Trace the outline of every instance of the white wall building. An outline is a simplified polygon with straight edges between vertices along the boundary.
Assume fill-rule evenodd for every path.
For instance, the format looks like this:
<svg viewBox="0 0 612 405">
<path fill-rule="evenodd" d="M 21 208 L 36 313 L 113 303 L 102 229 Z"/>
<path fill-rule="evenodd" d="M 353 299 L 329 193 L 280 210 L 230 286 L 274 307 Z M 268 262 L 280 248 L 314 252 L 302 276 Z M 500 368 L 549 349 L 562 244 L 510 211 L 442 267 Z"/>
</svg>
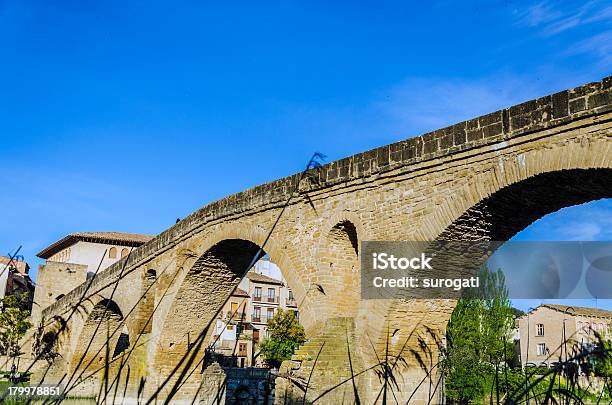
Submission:
<svg viewBox="0 0 612 405">
<path fill-rule="evenodd" d="M 93 275 L 98 271 L 103 270 L 127 255 L 134 249 L 150 240 L 152 236 L 147 235 L 113 232 L 82 232 L 71 234 L 55 242 L 38 253 L 37 256 L 47 260 L 45 264 L 39 266 L 36 282 L 32 315 L 33 320 L 37 321 L 44 309 L 86 281 L 88 277 Z"/>
<path fill-rule="evenodd" d="M 37 256 L 50 262 L 65 263 L 72 263 L 87 266 L 87 273 L 93 273 L 106 268 L 129 254 L 131 250 L 149 241 L 153 237 L 148 235 L 114 232 L 82 232 L 71 234 L 52 244 L 41 251 Z"/>
</svg>

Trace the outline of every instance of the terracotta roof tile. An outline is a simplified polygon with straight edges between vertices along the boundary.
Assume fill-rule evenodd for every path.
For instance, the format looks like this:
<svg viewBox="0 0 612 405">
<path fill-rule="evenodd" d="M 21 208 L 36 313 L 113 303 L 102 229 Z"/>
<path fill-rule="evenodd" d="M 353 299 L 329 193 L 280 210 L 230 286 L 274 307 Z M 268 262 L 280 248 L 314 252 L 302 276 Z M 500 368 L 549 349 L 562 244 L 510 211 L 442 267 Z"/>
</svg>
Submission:
<svg viewBox="0 0 612 405">
<path fill-rule="evenodd" d="M 236 288 L 236 289 L 232 295 L 232 296 L 239 297 L 249 297 L 249 294 L 244 290 L 240 288 Z"/>
<path fill-rule="evenodd" d="M 78 232 L 70 234 L 47 247 L 36 255 L 41 258 L 47 259 L 56 253 L 74 244 L 79 241 L 85 241 L 119 245 L 137 247 L 153 239 L 153 236 L 140 234 L 117 232 Z"/>
<path fill-rule="evenodd" d="M 9 263 L 16 268 L 18 272 L 24 275 L 28 273 L 29 267 L 29 265 L 25 262 L 20 260 L 14 259 L 11 261 L 10 257 L 4 256 L 0 256 L 0 265 L 8 265 Z"/>
<path fill-rule="evenodd" d="M 252 282 L 268 284 L 283 285 L 283 281 L 269 277 L 262 274 L 257 273 L 254 271 L 249 271 L 247 274 L 247 278 Z"/>
<path fill-rule="evenodd" d="M 592 317 L 607 318 L 612 318 L 612 311 L 588 307 L 573 306 L 569 306 L 556 304 L 543 304 L 539 307 L 545 307 L 561 312 L 567 312 L 568 314 L 572 314 L 580 316 Z"/>
</svg>

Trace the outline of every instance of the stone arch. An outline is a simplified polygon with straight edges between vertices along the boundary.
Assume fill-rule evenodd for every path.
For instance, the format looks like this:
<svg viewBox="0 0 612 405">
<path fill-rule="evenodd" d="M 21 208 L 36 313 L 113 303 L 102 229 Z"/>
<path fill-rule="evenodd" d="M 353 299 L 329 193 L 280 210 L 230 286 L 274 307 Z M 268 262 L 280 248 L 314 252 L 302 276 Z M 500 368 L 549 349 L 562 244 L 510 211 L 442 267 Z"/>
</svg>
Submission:
<svg viewBox="0 0 612 405">
<path fill-rule="evenodd" d="M 542 172 L 529 174 L 524 171 L 522 176 L 511 178 L 521 171 L 510 171 L 500 182 L 500 187 L 494 190 L 486 190 L 477 185 L 489 176 L 501 174 L 486 172 L 470 181 L 471 197 L 464 197 L 472 202 L 477 194 L 481 198 L 463 211 L 452 215 L 453 209 L 459 206 L 453 201 L 443 204 L 428 223 L 429 232 L 435 229 L 432 239 L 443 240 L 483 240 L 506 241 L 538 219 L 563 208 L 605 198 L 612 198 L 612 169 L 603 167 L 583 168 L 567 168 L 547 170 L 540 165 Z M 375 344 L 380 350 L 392 332 L 399 331 L 390 342 L 392 355 L 397 355 L 407 342 L 405 353 L 410 376 L 404 378 L 409 381 L 423 375 L 423 360 L 427 359 L 432 364 L 436 363 L 439 348 L 444 344 L 444 335 L 447 323 L 455 306 L 455 300 L 398 300 L 382 303 L 384 310 L 377 308 L 385 315 L 375 327 L 379 330 Z M 518 164 L 524 165 L 525 154 Z"/>
<path fill-rule="evenodd" d="M 195 260 L 192 266 L 188 270 L 173 300 L 170 310 L 166 316 L 159 343 L 160 349 L 167 352 L 184 353 L 187 347 L 214 318 L 220 305 L 225 302 L 246 272 L 249 265 L 260 250 L 259 246 L 249 241 L 241 239 L 226 239 L 215 244 Z M 187 318 L 196 322 L 186 322 Z"/>
<path fill-rule="evenodd" d="M 612 197 L 612 169 L 597 168 L 593 169 L 574 169 L 543 173 L 509 185 L 482 200 L 467 210 L 440 233 L 437 239 L 444 240 L 487 240 L 506 241 L 535 221 L 546 215 L 567 207 L 581 204 L 595 200 Z"/>
<path fill-rule="evenodd" d="M 355 316 L 359 299 L 360 288 L 359 267 L 359 236 L 357 227 L 354 222 L 343 216 L 336 216 L 333 220 L 338 222 L 328 224 L 321 236 L 316 252 L 317 273 L 311 280 L 319 293 L 325 295 L 324 308 L 318 308 L 321 321 L 325 318 L 346 317 Z"/>
<path fill-rule="evenodd" d="M 234 238 L 225 239 L 217 234 L 205 241 L 200 240 L 198 245 L 183 251 L 182 258 L 177 261 L 181 278 L 175 281 L 177 289 L 167 304 L 166 312 L 161 319 L 154 332 L 156 349 L 152 355 L 148 375 L 150 383 L 148 387 L 149 395 L 170 375 L 170 380 L 178 378 L 178 373 L 173 371 L 186 353 L 194 353 L 194 345 L 200 341 L 199 351 L 195 352 L 197 360 L 190 366 L 196 369 L 201 368 L 207 342 L 213 329 L 214 321 L 222 307 L 255 260 L 263 254 L 259 245 L 246 239 Z M 182 392 L 190 392 L 197 389 L 201 374 L 196 370 L 187 381 Z"/>
<path fill-rule="evenodd" d="M 79 333 L 72 359 L 71 369 L 80 368 L 95 369 L 104 364 L 104 348 L 107 344 L 107 333 L 111 336 L 116 329 L 120 329 L 124 319 L 123 313 L 116 302 L 110 299 L 100 299 L 91 309 L 88 313 L 82 326 Z M 111 353 L 115 345 L 114 344 L 119 333 L 116 333 L 108 342 Z M 100 349 L 99 353 L 95 354 Z M 89 366 L 86 365 L 91 362 Z"/>
<path fill-rule="evenodd" d="M 176 255 L 177 277 L 169 284 L 175 288 L 172 296 L 168 295 L 165 309 L 154 314 L 157 318 L 152 335 L 155 351 L 150 354 L 147 390 L 149 396 L 169 376 L 188 350 L 192 348 L 203 331 L 206 335 L 197 357 L 195 366 L 201 367 L 206 345 L 214 329 L 214 320 L 226 301 L 258 257 L 268 254 L 270 258 L 281 270 L 283 275 L 294 292 L 298 304 L 302 309 L 304 295 L 299 272 L 293 265 L 291 252 L 294 247 L 285 245 L 282 239 L 268 238 L 268 231 L 264 226 L 242 227 L 225 224 L 220 232 L 211 232 L 203 238 L 193 238 L 188 245 L 183 245 Z M 180 395 L 191 395 L 199 384 L 200 372 L 196 371 L 185 384 Z M 164 285 L 163 275 L 159 275 L 160 283 Z M 265 241 L 265 250 L 259 249 Z M 174 372 L 173 378 L 178 377 L 178 373 Z"/>
<path fill-rule="evenodd" d="M 190 239 L 189 243 L 178 248 L 174 260 L 174 264 L 177 268 L 177 274 L 170 279 L 160 273 L 156 295 L 162 295 L 169 282 L 173 286 L 168 292 L 164 303 L 157 308 L 153 324 L 155 339 L 161 339 L 166 329 L 167 320 L 172 317 L 171 313 L 176 309 L 175 304 L 180 293 L 189 283 L 188 278 L 197 260 L 206 254 L 217 245 L 224 243 L 230 240 L 240 240 L 250 243 L 258 249 L 265 244 L 264 250 L 281 270 L 283 275 L 294 294 L 296 300 L 300 305 L 300 317 L 304 320 L 316 319 L 316 311 L 308 304 L 311 297 L 306 296 L 306 290 L 302 277 L 303 272 L 300 265 L 300 252 L 298 247 L 294 246 L 286 240 L 277 236 L 281 234 L 280 230 L 268 238 L 268 228 L 264 225 L 247 225 L 224 223 L 222 227 L 215 228 L 205 235 L 199 235 Z M 237 279 L 239 280 L 245 275 L 243 274 Z M 217 306 L 221 307 L 223 301 Z"/>
<path fill-rule="evenodd" d="M 81 377 L 73 381 L 74 387 L 72 391 L 77 395 L 96 395 L 99 381 L 106 369 L 113 366 L 106 367 L 106 362 L 110 365 L 113 359 L 113 353 L 120 335 L 120 332 L 125 325 L 124 314 L 115 300 L 99 297 L 96 304 L 83 305 L 90 308 L 85 310 L 81 327 L 75 327 L 76 340 L 68 369 L 69 374 Z M 78 319 L 71 322 L 76 325 Z"/>
</svg>

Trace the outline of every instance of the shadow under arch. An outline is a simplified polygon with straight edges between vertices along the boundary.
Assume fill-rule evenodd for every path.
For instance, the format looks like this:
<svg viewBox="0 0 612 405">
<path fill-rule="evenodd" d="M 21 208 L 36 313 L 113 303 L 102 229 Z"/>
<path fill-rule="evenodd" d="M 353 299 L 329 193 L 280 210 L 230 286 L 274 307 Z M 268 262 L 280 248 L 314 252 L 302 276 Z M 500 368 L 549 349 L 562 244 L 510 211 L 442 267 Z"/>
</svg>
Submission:
<svg viewBox="0 0 612 405">
<path fill-rule="evenodd" d="M 321 237 L 316 256 L 318 271 L 311 283 L 321 295 L 325 295 L 325 307 L 320 309 L 320 313 L 328 318 L 343 317 L 354 317 L 357 310 L 360 292 L 359 253 L 359 237 L 356 225 L 350 220 L 342 218 L 337 220 Z"/>
<path fill-rule="evenodd" d="M 564 208 L 606 198 L 612 198 L 612 169 L 606 168 L 551 170 L 525 178 L 500 188 L 465 210 L 442 229 L 434 239 L 439 240 L 466 241 L 485 240 L 505 242 L 540 218 Z M 400 356 L 404 362 L 396 370 L 400 378 L 422 381 L 421 390 L 427 391 L 430 387 L 438 386 L 439 376 L 435 369 L 438 359 L 439 350 L 443 344 L 447 324 L 455 307 L 456 301 L 451 299 L 425 300 L 394 299 L 386 303 L 384 326 L 380 323 L 376 324 L 377 333 L 372 345 L 379 354 L 384 352 L 385 343 L 390 342 L 390 356 Z"/>
<path fill-rule="evenodd" d="M 223 304 L 235 289 L 250 267 L 263 252 L 257 244 L 244 239 L 226 239 L 215 244 L 199 257 L 188 270 L 171 304 L 171 308 L 166 316 L 159 341 L 159 347 L 166 353 L 184 353 L 199 334 L 215 319 Z"/>
<path fill-rule="evenodd" d="M 599 168 L 597 169 L 576 169 L 555 171 L 540 174 L 510 185 L 503 188 L 471 207 L 444 230 L 436 239 L 441 240 L 483 240 L 506 241 L 535 221 L 546 215 L 567 207 L 577 205 L 596 200 L 612 197 L 612 169 Z"/>
<path fill-rule="evenodd" d="M 124 326 L 124 316 L 123 312 L 115 300 L 98 297 L 97 303 L 93 305 L 86 315 L 75 344 L 71 362 L 68 367 L 69 375 L 76 377 L 70 385 L 74 395 L 83 395 L 87 396 L 96 395 L 100 378 L 108 367 L 107 363 L 111 362 L 113 353 L 116 347 L 119 334 L 114 332 Z"/>
<path fill-rule="evenodd" d="M 205 362 L 206 349 L 214 331 L 217 318 L 221 315 L 224 306 L 243 278 L 256 262 L 267 253 L 258 244 L 246 239 L 233 238 L 219 240 L 193 261 L 185 263 L 184 276 L 178 283 L 176 293 L 168 303 L 169 307 L 158 330 L 152 332 L 160 334 L 156 341 L 156 349 L 152 356 L 149 368 L 148 381 L 145 397 L 166 398 L 179 378 L 182 382 L 179 391 L 173 395 L 174 400 L 193 399 L 195 393 L 199 392 L 202 368 Z M 290 269 L 283 268 L 273 255 L 270 259 L 278 265 L 286 279 Z M 184 370 L 188 370 L 185 376 L 179 377 Z M 286 259 L 281 258 L 280 263 L 286 263 Z"/>
</svg>

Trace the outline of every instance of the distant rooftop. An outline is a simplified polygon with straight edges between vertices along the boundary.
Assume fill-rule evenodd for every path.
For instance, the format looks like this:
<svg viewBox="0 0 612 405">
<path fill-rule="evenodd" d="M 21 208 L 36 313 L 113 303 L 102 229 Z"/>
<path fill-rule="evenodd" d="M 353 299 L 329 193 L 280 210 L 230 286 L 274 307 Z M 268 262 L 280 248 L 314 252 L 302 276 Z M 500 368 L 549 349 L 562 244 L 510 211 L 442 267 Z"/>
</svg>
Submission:
<svg viewBox="0 0 612 405">
<path fill-rule="evenodd" d="M 543 304 L 538 307 L 544 307 L 561 312 L 565 312 L 569 315 L 574 315 L 590 317 L 608 318 L 612 318 L 612 311 L 611 311 L 589 307 L 570 306 L 555 304 Z"/>
<path fill-rule="evenodd" d="M 257 273 L 254 271 L 249 271 L 247 274 L 247 278 L 252 282 L 268 284 L 283 285 L 283 281 L 261 274 Z"/>
<path fill-rule="evenodd" d="M 244 290 L 240 288 L 236 288 L 236 289 L 232 295 L 232 296 L 237 297 L 249 297 L 249 294 Z"/>
<path fill-rule="evenodd" d="M 0 256 L 0 266 L 4 269 L 4 265 L 8 265 L 9 263 L 16 268 L 18 272 L 24 275 L 28 274 L 29 266 L 25 261 L 14 259 L 11 262 L 11 258 L 6 256 Z"/>
<path fill-rule="evenodd" d="M 80 241 L 109 244 L 124 246 L 137 247 L 151 240 L 155 236 L 140 234 L 136 234 L 120 232 L 79 232 L 70 234 L 47 247 L 37 254 L 37 256 L 43 259 L 48 259 L 56 253 Z"/>
</svg>

